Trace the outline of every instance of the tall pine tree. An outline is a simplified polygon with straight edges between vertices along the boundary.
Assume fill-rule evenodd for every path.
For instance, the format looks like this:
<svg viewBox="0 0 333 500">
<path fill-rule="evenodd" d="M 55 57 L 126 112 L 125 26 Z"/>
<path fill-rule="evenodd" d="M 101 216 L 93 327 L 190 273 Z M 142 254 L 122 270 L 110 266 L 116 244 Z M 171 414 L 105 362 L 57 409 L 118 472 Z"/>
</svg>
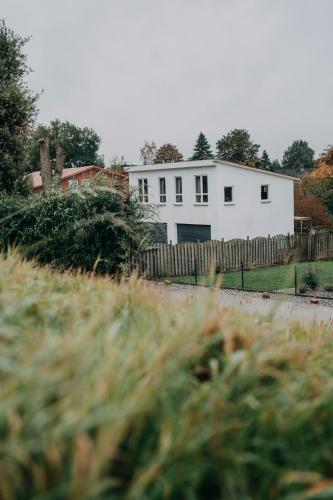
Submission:
<svg viewBox="0 0 333 500">
<path fill-rule="evenodd" d="M 268 154 L 266 150 L 264 150 L 261 157 L 260 163 L 260 167 L 263 169 L 270 170 L 272 164 Z"/>
<path fill-rule="evenodd" d="M 193 154 L 190 160 L 203 160 L 215 158 L 212 152 L 208 141 L 205 135 L 201 132 L 200 133 L 195 144 Z"/>
<path fill-rule="evenodd" d="M 29 90 L 25 82 L 25 76 L 30 72 L 26 62 L 26 58 L 23 52 L 23 47 L 27 41 L 19 36 L 7 27 L 4 21 L 0 19 L 0 190 L 9 193 L 26 190 L 24 176 L 27 164 L 27 151 L 28 137 L 36 111 L 36 96 Z"/>
</svg>

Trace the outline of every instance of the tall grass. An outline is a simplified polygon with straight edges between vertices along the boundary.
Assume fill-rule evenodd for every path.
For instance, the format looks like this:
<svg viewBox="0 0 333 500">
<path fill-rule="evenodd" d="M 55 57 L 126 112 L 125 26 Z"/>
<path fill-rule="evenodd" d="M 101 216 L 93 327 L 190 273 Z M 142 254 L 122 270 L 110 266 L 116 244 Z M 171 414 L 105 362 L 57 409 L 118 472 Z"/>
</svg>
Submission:
<svg viewBox="0 0 333 500">
<path fill-rule="evenodd" d="M 323 326 L 302 327 L 296 324 L 286 328 L 270 322 L 242 316 L 233 311 L 220 309 L 213 292 L 210 299 L 181 304 L 168 301 L 134 278 L 119 285 L 107 279 L 75 275 L 60 275 L 36 268 L 13 255 L 0 260 L 0 496 L 4 499 L 174 499 L 333 498 L 333 394 L 332 333 Z"/>
</svg>

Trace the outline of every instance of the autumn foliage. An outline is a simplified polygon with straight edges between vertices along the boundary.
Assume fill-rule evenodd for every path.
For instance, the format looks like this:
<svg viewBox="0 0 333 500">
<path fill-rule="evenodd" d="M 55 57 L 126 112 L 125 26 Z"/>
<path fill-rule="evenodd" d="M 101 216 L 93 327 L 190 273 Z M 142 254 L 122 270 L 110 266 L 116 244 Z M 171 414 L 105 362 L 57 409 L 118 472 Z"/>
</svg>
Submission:
<svg viewBox="0 0 333 500">
<path fill-rule="evenodd" d="M 308 174 L 303 177 L 297 188 L 297 195 L 300 197 L 305 198 L 302 202 L 298 199 L 298 208 L 300 208 L 300 203 L 309 207 L 315 203 L 316 207 L 315 213 L 319 214 L 319 203 L 314 201 L 315 198 L 321 200 L 322 204 L 327 210 L 328 214 L 333 214 L 333 147 L 331 147 L 324 151 L 324 152 L 315 163 L 315 168 Z M 320 209 L 321 215 L 320 219 L 324 219 L 322 210 Z M 311 201 L 306 201 L 306 199 L 311 199 Z M 296 215 L 302 215 L 297 213 L 296 213 Z"/>
<path fill-rule="evenodd" d="M 173 145 L 168 143 L 161 146 L 158 150 L 155 157 L 154 162 L 155 164 L 166 163 L 180 162 L 183 161 L 183 156 L 179 151 L 176 146 Z"/>
<path fill-rule="evenodd" d="M 324 165 L 333 167 L 333 146 L 327 148 L 320 156 L 318 160 L 316 162 L 316 166 L 320 166 Z"/>
<path fill-rule="evenodd" d="M 323 202 L 320 198 L 313 196 L 301 196 L 296 190 L 295 197 L 295 216 L 310 217 L 313 225 L 315 226 L 319 226 L 332 227 L 332 221 L 329 215 L 328 211 Z"/>
</svg>

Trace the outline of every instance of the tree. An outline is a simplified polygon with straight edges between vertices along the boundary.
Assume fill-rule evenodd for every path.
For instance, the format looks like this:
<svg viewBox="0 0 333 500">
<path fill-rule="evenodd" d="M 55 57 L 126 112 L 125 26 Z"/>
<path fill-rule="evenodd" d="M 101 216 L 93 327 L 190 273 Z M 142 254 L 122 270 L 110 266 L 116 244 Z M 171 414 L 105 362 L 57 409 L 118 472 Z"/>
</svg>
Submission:
<svg viewBox="0 0 333 500">
<path fill-rule="evenodd" d="M 274 171 L 279 171 L 277 170 L 281 169 L 281 165 L 278 159 L 274 159 L 271 163 L 271 170 Z"/>
<path fill-rule="evenodd" d="M 61 188 L 61 182 L 64 165 L 64 158 L 65 160 L 63 149 L 59 144 L 56 144 L 56 160 L 54 168 L 54 173 L 53 171 L 50 159 L 49 150 L 49 137 L 43 137 L 38 140 L 39 147 L 40 151 L 40 171 L 42 180 L 43 190 L 44 194 L 53 187 Z"/>
<path fill-rule="evenodd" d="M 87 127 L 81 128 L 67 121 L 63 122 L 57 119 L 50 122 L 50 126 L 39 125 L 32 135 L 30 143 L 30 171 L 39 170 L 39 158 L 38 139 L 48 137 L 50 146 L 50 155 L 52 166 L 56 165 L 56 153 L 57 145 L 62 146 L 65 159 L 64 164 L 64 168 L 79 167 L 95 164 L 93 165 L 104 166 L 104 160 L 102 156 L 99 156 L 98 151 L 101 143 L 101 139 L 95 131 Z"/>
<path fill-rule="evenodd" d="M 52 168 L 50 160 L 49 149 L 49 141 L 48 137 L 43 137 L 38 140 L 40 151 L 40 172 L 42 180 L 43 190 L 44 193 L 51 189 L 52 185 Z"/>
<path fill-rule="evenodd" d="M 200 133 L 194 147 L 193 154 L 190 160 L 203 160 L 215 158 L 211 150 L 211 148 L 207 139 L 205 135 L 201 132 Z"/>
<path fill-rule="evenodd" d="M 262 154 L 260 162 L 260 166 L 262 169 L 271 170 L 272 164 L 272 163 L 266 150 L 264 150 Z"/>
<path fill-rule="evenodd" d="M 292 169 L 301 172 L 305 170 L 309 170 L 313 167 L 314 163 L 314 152 L 309 146 L 307 142 L 302 140 L 295 140 L 292 144 L 284 153 L 282 163 L 282 168 L 287 169 Z"/>
<path fill-rule="evenodd" d="M 217 143 L 217 153 L 216 157 L 221 160 L 245 164 L 249 166 L 256 167 L 260 165 L 260 160 L 258 156 L 258 153 L 260 146 L 252 142 L 248 131 L 244 129 L 234 129 L 226 135 L 221 138 Z"/>
<path fill-rule="evenodd" d="M 303 196 L 312 196 L 320 198 L 327 208 L 332 215 L 333 213 L 333 166 L 324 164 L 320 164 L 310 172 L 304 176 L 298 185 L 298 193 Z"/>
<path fill-rule="evenodd" d="M 183 161 L 183 155 L 178 151 L 177 147 L 169 143 L 162 145 L 158 150 L 155 157 L 154 164 L 167 163 L 179 162 Z"/>
<path fill-rule="evenodd" d="M 329 146 L 319 157 L 315 164 L 317 166 L 316 167 L 324 165 L 329 166 L 333 166 L 333 146 Z"/>
<path fill-rule="evenodd" d="M 0 20 L 0 190 L 10 193 L 17 191 L 22 193 L 28 190 L 25 178 L 27 163 L 27 149 L 29 132 L 36 114 L 36 102 L 39 96 L 32 93 L 26 85 L 25 78 L 30 71 L 26 63 L 26 57 L 22 49 L 29 39 L 20 37 L 7 27 L 4 20 Z"/>
<path fill-rule="evenodd" d="M 70 269 L 79 268 L 83 270 L 110 273 L 119 272 L 125 268 L 130 258 L 134 258 L 150 234 L 150 225 L 144 222 L 154 215 L 153 208 L 138 202 L 135 196 L 126 195 L 123 191 L 111 187 L 94 185 L 80 196 L 75 192 L 49 191 L 43 196 L 32 197 L 10 196 L 3 194 L 0 198 L 0 218 L 3 222 L 0 226 L 0 247 L 2 251 L 15 243 L 27 258 L 33 258 L 44 264 L 50 264 L 61 269 Z"/>
<path fill-rule="evenodd" d="M 153 164 L 156 156 L 157 150 L 157 149 L 156 145 L 154 141 L 150 143 L 146 141 L 145 141 L 144 145 L 141 149 L 140 151 L 141 155 L 140 156 L 142 160 L 144 165 L 149 165 Z"/>
<path fill-rule="evenodd" d="M 332 227 L 332 220 L 328 212 L 326 207 L 323 202 L 319 197 L 311 196 L 303 196 L 299 194 L 298 189 L 296 189 L 295 196 L 295 216 L 310 217 L 313 225 L 318 226 Z"/>
</svg>

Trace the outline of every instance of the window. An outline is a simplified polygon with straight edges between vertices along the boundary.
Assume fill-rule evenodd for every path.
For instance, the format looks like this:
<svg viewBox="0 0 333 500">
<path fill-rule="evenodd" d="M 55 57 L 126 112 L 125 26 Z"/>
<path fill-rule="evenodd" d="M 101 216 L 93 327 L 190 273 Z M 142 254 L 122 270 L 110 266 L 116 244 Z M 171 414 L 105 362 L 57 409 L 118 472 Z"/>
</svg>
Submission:
<svg viewBox="0 0 333 500">
<path fill-rule="evenodd" d="M 197 203 L 208 203 L 208 177 L 206 176 L 195 176 L 196 202 Z"/>
<path fill-rule="evenodd" d="M 76 179 L 73 179 L 69 180 L 69 188 L 70 190 L 74 190 L 78 189 L 78 180 Z"/>
<path fill-rule="evenodd" d="M 269 199 L 269 185 L 261 185 L 261 201 L 268 201 Z"/>
<path fill-rule="evenodd" d="M 232 203 L 233 201 L 233 187 L 231 186 L 227 187 L 224 187 L 224 202 L 227 203 Z"/>
<path fill-rule="evenodd" d="M 148 179 L 146 178 L 142 179 L 138 179 L 139 197 L 139 201 L 142 203 L 148 203 Z"/>
<path fill-rule="evenodd" d="M 166 183 L 165 178 L 159 178 L 159 183 L 160 199 L 160 203 L 166 203 Z"/>
<path fill-rule="evenodd" d="M 89 188 L 91 184 L 91 181 L 88 179 L 86 179 L 82 181 L 82 187 L 87 188 Z"/>
<path fill-rule="evenodd" d="M 182 177 L 177 177 L 175 178 L 176 196 L 176 203 L 181 203 L 183 202 L 182 185 Z"/>
</svg>

